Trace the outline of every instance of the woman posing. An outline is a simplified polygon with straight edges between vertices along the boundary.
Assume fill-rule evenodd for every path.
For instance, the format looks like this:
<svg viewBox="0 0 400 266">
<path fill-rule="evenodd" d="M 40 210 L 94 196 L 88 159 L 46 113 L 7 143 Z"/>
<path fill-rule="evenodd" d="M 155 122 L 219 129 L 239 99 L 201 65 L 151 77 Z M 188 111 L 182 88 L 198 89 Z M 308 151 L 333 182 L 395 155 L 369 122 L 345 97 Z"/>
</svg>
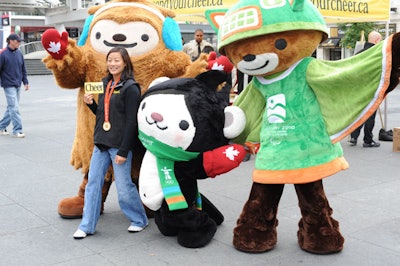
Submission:
<svg viewBox="0 0 400 266">
<path fill-rule="evenodd" d="M 94 100 L 93 94 L 89 93 L 85 94 L 84 101 L 96 116 L 96 122 L 94 132 L 94 148 L 90 164 L 88 182 L 86 186 L 83 216 L 77 231 L 72 235 L 76 239 L 81 239 L 95 232 L 95 228 L 100 215 L 104 177 L 111 163 L 112 165 L 119 203 L 122 211 L 130 221 L 129 232 L 140 232 L 148 225 L 148 220 L 136 187 L 131 178 L 132 151 L 137 143 L 137 111 L 140 100 L 140 87 L 135 81 L 133 75 L 133 67 L 127 49 L 120 47 L 115 47 L 109 51 L 106 58 L 108 74 L 103 80 L 103 92 L 99 94 L 98 105 Z"/>
</svg>

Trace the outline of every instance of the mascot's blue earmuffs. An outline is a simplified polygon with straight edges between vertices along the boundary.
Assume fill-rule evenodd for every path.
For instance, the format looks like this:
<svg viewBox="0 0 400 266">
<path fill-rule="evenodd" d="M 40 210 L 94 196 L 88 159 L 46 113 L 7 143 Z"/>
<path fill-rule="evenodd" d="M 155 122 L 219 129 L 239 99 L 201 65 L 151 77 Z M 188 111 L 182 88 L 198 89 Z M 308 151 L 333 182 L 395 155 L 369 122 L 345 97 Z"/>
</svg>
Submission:
<svg viewBox="0 0 400 266">
<path fill-rule="evenodd" d="M 162 30 L 162 38 L 165 45 L 167 49 L 174 51 L 182 51 L 182 39 L 179 26 L 171 17 L 164 17 L 160 11 L 146 5 L 138 3 L 130 3 L 118 2 L 109 4 L 108 4 L 97 10 L 95 14 L 89 16 L 85 21 L 82 33 L 78 42 L 78 46 L 82 46 L 85 44 L 89 34 L 90 27 L 94 18 L 104 11 L 114 7 L 118 7 L 122 6 L 142 8 L 150 12 L 160 18 L 163 23 Z"/>
<path fill-rule="evenodd" d="M 80 38 L 78 42 L 78 46 L 84 46 L 88 37 L 90 26 L 91 23 L 94 17 L 94 15 L 90 15 L 85 21 L 82 33 L 81 34 Z"/>
</svg>

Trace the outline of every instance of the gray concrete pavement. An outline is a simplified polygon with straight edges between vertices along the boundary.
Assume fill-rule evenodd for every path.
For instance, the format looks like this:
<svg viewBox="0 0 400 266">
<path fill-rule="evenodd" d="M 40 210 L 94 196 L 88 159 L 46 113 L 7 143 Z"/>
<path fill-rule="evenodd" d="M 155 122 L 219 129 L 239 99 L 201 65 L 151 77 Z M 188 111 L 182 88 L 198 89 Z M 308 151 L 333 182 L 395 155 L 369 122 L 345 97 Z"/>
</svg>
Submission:
<svg viewBox="0 0 400 266">
<path fill-rule="evenodd" d="M 392 142 L 382 142 L 380 148 L 349 147 L 344 139 L 342 143 L 350 168 L 324 181 L 325 189 L 334 212 L 334 216 L 340 223 L 342 233 L 345 238 L 344 250 L 338 254 L 323 256 L 309 254 L 298 248 L 296 234 L 300 214 L 293 185 L 286 185 L 279 209 L 278 244 L 274 250 L 261 254 L 247 254 L 235 250 L 232 245 L 232 230 L 244 204 L 247 199 L 251 184 L 250 176 L 254 165 L 254 158 L 228 174 L 200 182 L 200 189 L 225 214 L 225 221 L 219 228 L 212 242 L 203 249 L 187 249 L 179 246 L 175 237 L 165 237 L 160 234 L 152 219 L 148 228 L 141 233 L 131 234 L 127 231 L 129 223 L 120 211 L 117 201 L 114 184 L 111 188 L 105 207 L 105 211 L 98 224 L 96 234 L 83 240 L 73 240 L 72 235 L 81 220 L 61 219 L 57 213 L 57 205 L 60 199 L 76 195 L 83 176 L 68 163 L 75 129 L 76 103 L 76 90 L 59 89 L 52 76 L 30 76 L 31 90 L 21 93 L 21 110 L 26 138 L 20 139 L 0 135 L 0 265 L 202 265 L 400 265 L 400 153 L 392 152 Z M 400 127 L 400 88 L 388 97 L 388 128 Z M 0 91 L 0 115 L 4 112 L 5 104 L 4 93 Z M 377 137 L 381 124 L 378 114 L 375 129 Z"/>
</svg>

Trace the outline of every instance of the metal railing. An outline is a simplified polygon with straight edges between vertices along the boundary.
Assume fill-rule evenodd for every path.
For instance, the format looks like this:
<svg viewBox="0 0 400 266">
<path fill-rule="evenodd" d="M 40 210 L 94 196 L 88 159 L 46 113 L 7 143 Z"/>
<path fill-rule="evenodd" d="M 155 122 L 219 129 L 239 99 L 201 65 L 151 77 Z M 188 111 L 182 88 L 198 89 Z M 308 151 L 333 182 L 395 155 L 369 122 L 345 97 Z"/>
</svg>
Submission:
<svg viewBox="0 0 400 266">
<path fill-rule="evenodd" d="M 34 41 L 36 42 L 31 42 L 26 44 L 22 44 L 19 48 L 21 51 L 23 55 L 40 51 L 44 51 L 44 49 L 41 43 L 41 41 Z"/>
<path fill-rule="evenodd" d="M 41 41 L 35 41 L 33 42 L 28 43 L 24 44 L 21 44 L 19 48 L 24 56 L 26 69 L 29 76 L 30 75 L 43 75 L 52 74 L 52 72 L 48 69 L 46 67 L 43 63 L 42 60 L 47 54 L 47 53 L 44 49 L 41 43 Z"/>
</svg>

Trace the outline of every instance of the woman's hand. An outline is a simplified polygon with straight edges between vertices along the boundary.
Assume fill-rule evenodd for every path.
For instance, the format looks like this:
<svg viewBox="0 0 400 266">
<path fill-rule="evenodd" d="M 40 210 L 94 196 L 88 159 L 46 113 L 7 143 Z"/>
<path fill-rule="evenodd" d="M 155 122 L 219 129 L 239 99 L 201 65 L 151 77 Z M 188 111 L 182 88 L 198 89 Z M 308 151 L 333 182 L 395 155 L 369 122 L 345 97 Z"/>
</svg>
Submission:
<svg viewBox="0 0 400 266">
<path fill-rule="evenodd" d="M 94 101 L 93 94 L 90 94 L 88 93 L 84 95 L 84 101 L 85 103 L 91 105 L 89 104 L 93 104 L 93 99 Z"/>
<path fill-rule="evenodd" d="M 115 163 L 117 164 L 121 164 L 125 163 L 125 162 L 127 158 L 117 155 L 115 157 Z"/>
</svg>

